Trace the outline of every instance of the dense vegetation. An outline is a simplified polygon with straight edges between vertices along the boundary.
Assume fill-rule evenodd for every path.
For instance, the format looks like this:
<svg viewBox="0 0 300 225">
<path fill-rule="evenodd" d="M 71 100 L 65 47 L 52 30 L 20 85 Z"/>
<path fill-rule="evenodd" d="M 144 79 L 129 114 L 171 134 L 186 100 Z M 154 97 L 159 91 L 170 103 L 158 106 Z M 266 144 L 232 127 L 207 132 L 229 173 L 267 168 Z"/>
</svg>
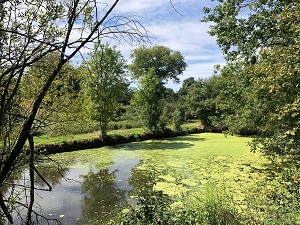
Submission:
<svg viewBox="0 0 300 225">
<path fill-rule="evenodd" d="M 183 81 L 182 86 L 178 92 L 168 89 L 164 85 L 167 80 L 179 81 L 179 77 L 187 66 L 181 53 L 170 49 L 164 46 L 142 47 L 134 49 L 131 56 L 134 61 L 129 66 L 116 47 L 101 44 L 100 38 L 109 34 L 99 32 L 105 28 L 111 31 L 112 37 L 117 33 L 127 40 L 132 41 L 145 38 L 139 23 L 126 17 L 115 21 L 125 28 L 119 31 L 118 26 L 110 26 L 105 23 L 118 0 L 100 20 L 92 1 L 75 1 L 70 4 L 65 2 L 49 1 L 44 6 L 38 1 L 27 2 L 27 9 L 22 9 L 23 1 L 19 1 L 14 5 L 9 1 L 1 1 L 0 6 L 0 130 L 0 188 L 19 166 L 29 165 L 32 180 L 30 191 L 32 200 L 28 205 L 28 224 L 31 224 L 31 211 L 34 198 L 34 173 L 39 173 L 35 167 L 34 135 L 46 134 L 82 133 L 99 130 L 102 139 L 107 136 L 108 128 L 121 128 L 144 127 L 145 132 L 153 134 L 165 131 L 168 124 L 173 126 L 176 131 L 180 131 L 182 122 L 197 118 L 206 131 L 225 131 L 231 134 L 256 135 L 251 144 L 252 151 L 260 151 L 269 159 L 276 170 L 266 181 L 266 189 L 258 190 L 272 206 L 272 213 L 281 217 L 281 223 L 290 224 L 299 223 L 300 181 L 299 177 L 300 147 L 300 79 L 300 3 L 292 0 L 255 0 L 251 1 L 231 0 L 219 0 L 215 9 L 203 8 L 206 15 L 202 22 L 213 22 L 209 33 L 217 37 L 217 42 L 223 51 L 228 64 L 222 68 L 216 66 L 214 75 L 207 79 L 199 79 L 189 78 Z M 94 48 L 87 61 L 79 65 L 72 64 L 71 60 L 87 43 L 95 43 Z M 0 203 L 3 214 L 8 220 L 12 221 L 6 200 L 0 193 Z M 89 33 L 71 41 L 70 36 L 79 30 Z M 138 88 L 131 88 L 128 78 L 138 81 Z M 30 154 L 25 153 L 24 146 L 28 139 Z M 76 23 L 83 25 L 79 29 Z M 41 10 L 35 10 L 38 5 Z M 18 15 L 17 20 L 13 15 Z"/>
</svg>

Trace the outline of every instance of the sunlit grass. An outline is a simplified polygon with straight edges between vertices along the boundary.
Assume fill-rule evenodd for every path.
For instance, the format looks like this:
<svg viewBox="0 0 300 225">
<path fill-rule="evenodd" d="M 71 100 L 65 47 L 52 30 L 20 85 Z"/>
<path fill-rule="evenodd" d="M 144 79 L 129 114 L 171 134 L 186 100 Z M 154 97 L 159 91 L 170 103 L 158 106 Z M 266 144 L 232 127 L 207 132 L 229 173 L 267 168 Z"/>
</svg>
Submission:
<svg viewBox="0 0 300 225">
<path fill-rule="evenodd" d="M 38 136 L 34 137 L 34 140 L 36 145 L 49 144 L 66 142 L 75 140 L 90 139 L 97 138 L 100 136 L 100 132 L 96 130 L 96 132 L 82 134 L 78 134 L 72 135 L 74 134 L 68 134 L 61 136 L 56 136 L 45 134 Z M 110 135 L 124 135 L 141 134 L 144 132 L 144 128 L 133 128 L 131 129 L 124 129 L 112 130 L 108 131 L 109 136 Z M 194 127 L 197 127 L 200 123 L 196 121 L 191 121 L 182 125 L 183 129 Z M 168 127 L 171 128 L 171 127 L 172 126 Z"/>
<path fill-rule="evenodd" d="M 78 134 L 74 135 L 70 134 L 67 134 L 63 136 L 51 136 L 46 134 L 38 136 L 36 136 L 34 140 L 36 145 L 45 144 L 61 143 L 64 142 L 75 140 L 90 139 L 97 138 L 100 136 L 100 132 L 99 131 L 95 131 L 97 132 L 82 134 Z M 128 129 L 112 130 L 108 132 L 109 135 L 116 134 L 124 135 L 137 134 L 143 133 L 143 129 L 141 128 L 131 128 L 133 129 Z"/>
</svg>

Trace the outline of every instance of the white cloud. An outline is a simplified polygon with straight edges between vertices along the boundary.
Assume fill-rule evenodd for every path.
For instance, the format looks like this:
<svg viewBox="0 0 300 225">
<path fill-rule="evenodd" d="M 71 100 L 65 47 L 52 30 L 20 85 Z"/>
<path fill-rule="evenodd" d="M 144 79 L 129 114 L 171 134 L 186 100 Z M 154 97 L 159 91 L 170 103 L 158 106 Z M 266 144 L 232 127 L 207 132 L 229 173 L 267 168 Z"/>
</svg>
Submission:
<svg viewBox="0 0 300 225">
<path fill-rule="evenodd" d="M 131 12 L 137 12 L 137 13 L 142 11 L 151 9 L 156 8 L 162 5 L 167 1 L 165 0 L 128 0 L 126 1 L 120 1 L 120 2 L 116 7 L 116 11 L 124 13 Z"/>
<path fill-rule="evenodd" d="M 209 36 L 208 32 L 210 24 L 202 23 L 199 21 L 203 16 L 201 9 L 206 3 L 195 0 L 172 0 L 173 7 L 168 0 L 146 0 L 142 1 L 138 0 L 122 0 L 117 6 L 114 12 L 114 15 L 119 15 L 126 13 L 135 12 L 138 19 L 147 31 L 151 32 L 156 38 L 153 42 L 158 45 L 163 45 L 169 47 L 173 50 L 179 50 L 184 56 L 188 66 L 181 79 L 182 80 L 192 76 L 196 78 L 200 77 L 205 78 L 213 74 L 214 66 L 216 64 L 224 65 L 225 60 L 224 59 L 221 51 L 217 45 L 214 37 Z M 136 46 L 131 46 L 126 43 L 122 43 L 117 46 L 127 60 L 131 52 Z M 178 89 L 178 85 L 168 84 L 176 89 Z M 176 10 L 182 14 L 183 16 L 179 15 Z M 216 4 L 214 3 L 208 2 L 207 4 Z M 111 4 L 112 0 L 107 0 Z M 89 50 L 85 49 L 85 53 Z"/>
</svg>

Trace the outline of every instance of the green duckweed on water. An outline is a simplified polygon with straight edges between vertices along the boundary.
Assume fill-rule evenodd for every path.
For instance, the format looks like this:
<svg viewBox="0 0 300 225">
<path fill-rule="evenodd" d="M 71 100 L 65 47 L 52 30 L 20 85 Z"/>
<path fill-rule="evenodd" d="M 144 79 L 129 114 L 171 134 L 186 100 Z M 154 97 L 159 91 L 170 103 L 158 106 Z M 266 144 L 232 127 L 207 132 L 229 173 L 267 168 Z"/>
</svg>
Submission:
<svg viewBox="0 0 300 225">
<path fill-rule="evenodd" d="M 154 185 L 154 189 L 165 193 L 172 196 L 179 196 L 187 192 L 200 192 L 207 182 L 213 182 L 224 187 L 233 194 L 236 201 L 243 201 L 244 197 L 244 191 L 262 176 L 259 172 L 267 161 L 258 153 L 254 153 L 250 152 L 250 148 L 247 144 L 252 138 L 229 136 L 225 136 L 224 134 L 205 133 L 157 140 L 152 140 L 110 147 L 57 154 L 53 156 L 54 159 L 68 167 L 80 167 L 107 168 L 113 163 L 122 164 L 131 159 L 139 159 L 139 165 L 133 167 L 131 172 L 130 183 L 135 187 L 143 188 L 140 186 L 146 185 L 150 176 L 152 180 L 148 186 Z"/>
</svg>

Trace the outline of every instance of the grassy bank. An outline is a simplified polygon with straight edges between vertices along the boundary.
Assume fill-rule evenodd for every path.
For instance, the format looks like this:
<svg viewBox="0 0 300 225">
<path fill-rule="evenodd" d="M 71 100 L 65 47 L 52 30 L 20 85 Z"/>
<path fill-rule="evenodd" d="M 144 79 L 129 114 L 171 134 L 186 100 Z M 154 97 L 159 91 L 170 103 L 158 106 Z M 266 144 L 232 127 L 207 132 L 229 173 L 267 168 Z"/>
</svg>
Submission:
<svg viewBox="0 0 300 225">
<path fill-rule="evenodd" d="M 56 136 L 52 134 L 52 135 L 45 134 L 39 135 L 34 137 L 34 141 L 36 145 L 56 144 L 73 141 L 78 140 L 94 139 L 99 138 L 100 134 L 99 130 L 94 132 L 78 134 L 68 134 Z M 120 129 L 110 130 L 108 131 L 108 135 L 133 135 L 135 134 L 140 135 L 144 133 L 144 129 L 142 128 L 131 128 L 129 129 Z M 183 124 L 182 127 L 183 131 L 184 131 L 195 128 L 199 128 L 200 121 L 191 121 Z M 171 129 L 171 126 L 167 128 Z"/>
</svg>

